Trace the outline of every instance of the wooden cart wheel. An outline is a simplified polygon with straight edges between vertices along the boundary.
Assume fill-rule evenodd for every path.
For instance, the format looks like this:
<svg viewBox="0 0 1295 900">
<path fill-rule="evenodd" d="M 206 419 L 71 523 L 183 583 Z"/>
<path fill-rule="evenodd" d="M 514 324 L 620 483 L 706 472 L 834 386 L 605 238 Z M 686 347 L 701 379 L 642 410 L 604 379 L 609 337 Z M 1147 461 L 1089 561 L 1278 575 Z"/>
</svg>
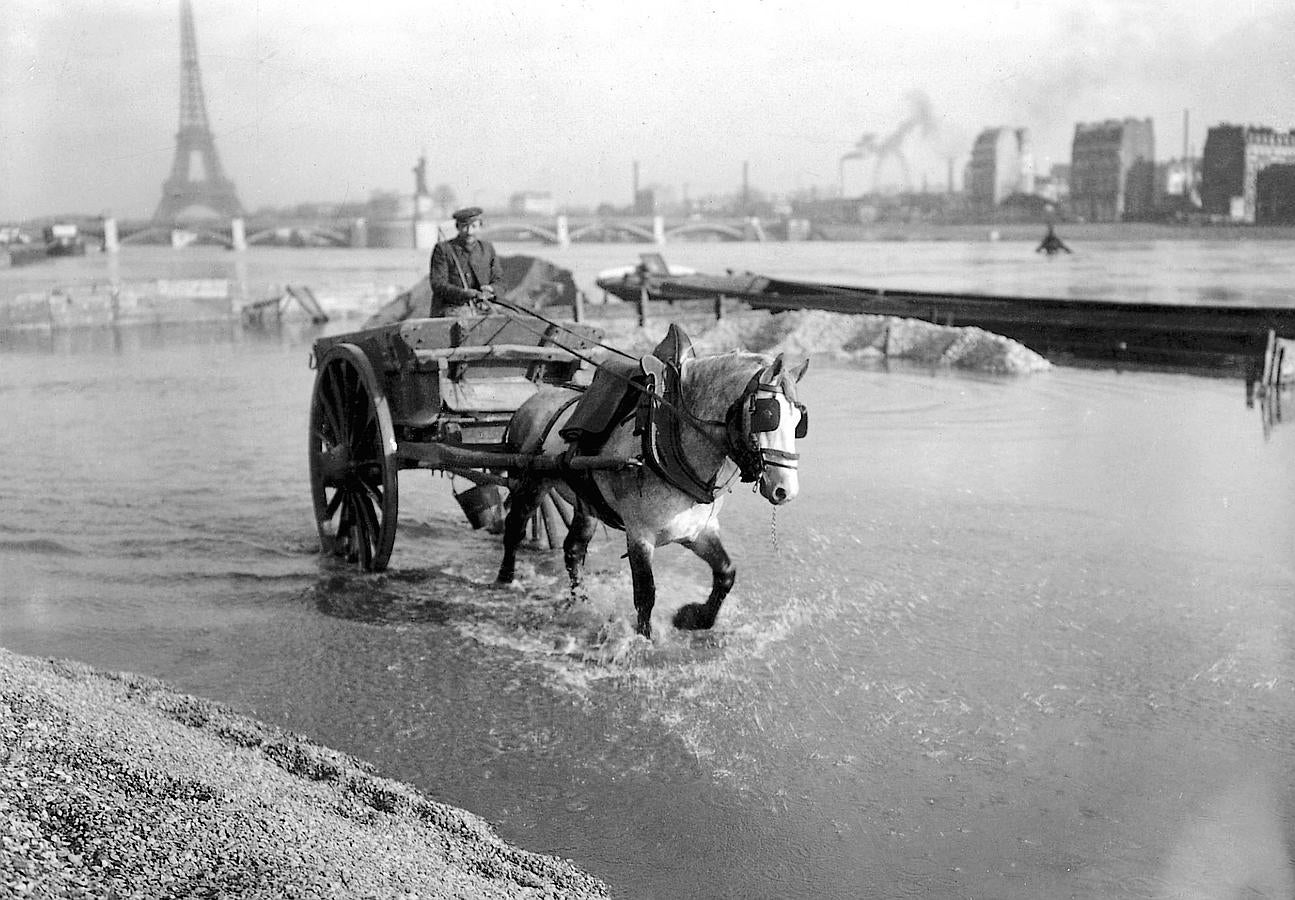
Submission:
<svg viewBox="0 0 1295 900">
<path fill-rule="evenodd" d="M 536 510 L 531 519 L 529 533 L 533 542 L 541 546 L 546 546 L 552 550 L 560 549 L 563 545 L 573 514 L 573 506 L 554 489 L 548 489 L 542 493 Z"/>
<path fill-rule="evenodd" d="M 366 355 L 352 344 L 339 344 L 329 348 L 318 364 L 310 412 L 309 457 L 312 496 L 322 551 L 366 571 L 382 571 L 387 565 L 394 544 L 398 507 L 398 470 L 394 430 L 386 398 Z"/>
</svg>

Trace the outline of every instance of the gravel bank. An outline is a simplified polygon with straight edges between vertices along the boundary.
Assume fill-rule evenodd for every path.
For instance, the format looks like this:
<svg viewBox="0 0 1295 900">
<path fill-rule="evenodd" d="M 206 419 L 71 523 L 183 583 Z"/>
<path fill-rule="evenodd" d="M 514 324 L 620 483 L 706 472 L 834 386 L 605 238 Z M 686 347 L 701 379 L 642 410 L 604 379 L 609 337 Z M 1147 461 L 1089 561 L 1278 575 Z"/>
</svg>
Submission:
<svg viewBox="0 0 1295 900">
<path fill-rule="evenodd" d="M 942 326 L 919 320 L 870 315 L 849 315 L 817 310 L 801 310 L 775 314 L 759 311 L 731 314 L 716 322 L 712 315 L 676 314 L 669 318 L 659 315 L 641 329 L 630 319 L 591 315 L 588 322 L 604 330 L 608 340 L 623 350 L 646 353 L 664 336 L 671 320 L 679 321 L 700 353 L 720 353 L 734 348 L 772 355 L 782 352 L 796 359 L 812 356 L 849 360 L 892 359 L 936 367 L 1005 375 L 1027 375 L 1051 369 L 1051 362 L 1017 341 L 971 326 Z"/>
<path fill-rule="evenodd" d="M 607 887 L 565 861 L 512 848 L 476 816 L 426 798 L 407 785 L 377 776 L 368 764 L 208 701 L 178 693 L 157 680 L 126 674 L 99 672 L 79 663 L 22 657 L 0 649 L 0 896 L 56 898 L 458 898 L 607 897 Z"/>
</svg>

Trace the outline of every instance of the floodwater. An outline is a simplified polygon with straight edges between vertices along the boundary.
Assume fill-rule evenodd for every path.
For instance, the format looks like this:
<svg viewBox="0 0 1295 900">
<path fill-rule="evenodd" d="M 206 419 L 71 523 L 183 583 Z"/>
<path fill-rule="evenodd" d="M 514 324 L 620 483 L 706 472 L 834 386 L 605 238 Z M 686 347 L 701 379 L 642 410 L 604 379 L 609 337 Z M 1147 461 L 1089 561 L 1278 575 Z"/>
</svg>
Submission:
<svg viewBox="0 0 1295 900">
<path fill-rule="evenodd" d="M 372 761 L 382 772 L 486 817 L 509 842 L 573 859 L 625 897 L 1292 897 L 1295 809 L 1295 426 L 1268 421 L 1236 381 L 1187 375 L 1067 369 L 1008 379 L 903 368 L 863 368 L 816 359 L 800 388 L 813 413 L 797 501 L 777 511 L 744 489 L 730 499 L 723 521 L 739 579 L 714 632 L 686 636 L 667 626 L 672 609 L 707 592 L 708 570 L 679 547 L 658 553 L 657 641 L 633 638 L 629 575 L 616 534 L 600 534 L 592 550 L 590 603 L 562 611 L 564 579 L 557 554 L 526 553 L 516 586 L 493 586 L 498 539 L 467 528 L 445 479 L 421 471 L 401 474 L 401 526 L 388 573 L 361 577 L 319 561 L 306 473 L 309 329 L 260 332 L 221 326 L 5 337 L 0 360 L 0 454 L 10 475 L 0 485 L 0 646 L 152 675 Z M 313 282 L 321 297 L 391 280 L 419 253 L 359 251 L 251 251 L 246 261 L 255 279 Z M 844 245 L 833 264 L 777 246 L 778 273 L 830 278 L 856 255 L 903 250 Z M 225 264 L 221 257 L 164 250 L 120 262 L 167 278 Z M 575 248 L 583 279 L 635 248 Z M 667 255 L 699 268 L 724 258 L 718 248 L 683 246 Z M 756 247 L 724 245 L 742 268 L 759 268 Z M 1219 266 L 1246 269 L 1250 247 Z M 915 269 L 935 252 L 914 248 Z"/>
</svg>

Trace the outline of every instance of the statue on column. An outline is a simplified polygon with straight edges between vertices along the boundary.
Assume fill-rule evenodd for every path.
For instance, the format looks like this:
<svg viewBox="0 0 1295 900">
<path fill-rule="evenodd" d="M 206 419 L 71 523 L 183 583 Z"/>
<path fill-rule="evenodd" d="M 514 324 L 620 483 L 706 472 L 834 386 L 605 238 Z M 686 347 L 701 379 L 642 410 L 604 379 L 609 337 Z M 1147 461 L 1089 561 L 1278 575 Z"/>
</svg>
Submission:
<svg viewBox="0 0 1295 900">
<path fill-rule="evenodd" d="M 427 196 L 429 192 L 426 182 L 426 159 L 424 154 L 419 157 L 417 166 L 412 169 L 415 176 L 416 182 L 415 196 Z"/>
</svg>

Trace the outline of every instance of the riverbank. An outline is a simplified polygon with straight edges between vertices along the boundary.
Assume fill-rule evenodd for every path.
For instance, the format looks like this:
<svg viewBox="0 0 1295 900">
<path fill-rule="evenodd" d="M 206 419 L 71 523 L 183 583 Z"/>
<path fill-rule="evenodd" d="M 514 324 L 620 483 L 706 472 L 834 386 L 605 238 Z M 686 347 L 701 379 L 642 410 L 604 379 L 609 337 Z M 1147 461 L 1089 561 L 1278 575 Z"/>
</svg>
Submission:
<svg viewBox="0 0 1295 900">
<path fill-rule="evenodd" d="M 155 679 L 101 671 L 65 660 L 35 660 L 0 649 L 0 895 L 55 898 L 236 896 L 240 898 L 335 897 L 471 898 L 606 897 L 607 887 L 567 862 L 508 846 L 479 817 L 429 799 L 407 785 L 378 776 L 368 764 L 206 700 L 178 693 Z"/>
<path fill-rule="evenodd" d="M 1146 222 L 1082 222 L 1062 221 L 1055 224 L 1057 234 L 1068 242 L 1106 242 L 1195 241 L 1233 243 L 1250 241 L 1295 240 L 1295 225 L 1270 225 Z M 894 242 L 917 241 L 956 242 L 1040 242 L 1047 225 L 1041 222 L 993 222 L 957 223 L 890 222 L 816 225 L 813 231 L 816 239 L 835 242 Z"/>
</svg>

